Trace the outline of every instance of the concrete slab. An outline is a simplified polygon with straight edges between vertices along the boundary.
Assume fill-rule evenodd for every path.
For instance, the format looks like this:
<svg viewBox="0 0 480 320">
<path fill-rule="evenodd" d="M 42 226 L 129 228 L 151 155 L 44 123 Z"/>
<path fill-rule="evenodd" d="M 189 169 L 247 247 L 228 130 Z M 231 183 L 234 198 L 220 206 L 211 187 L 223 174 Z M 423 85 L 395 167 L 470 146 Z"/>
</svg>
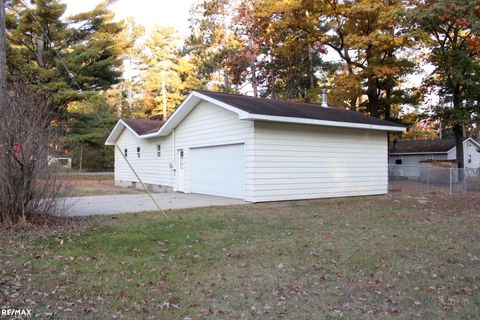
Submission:
<svg viewBox="0 0 480 320">
<path fill-rule="evenodd" d="M 67 216 L 74 216 L 107 215 L 136 212 L 158 210 L 153 202 L 147 194 L 124 194 L 120 195 L 111 195 L 97 196 L 75 197 L 63 199 L 68 204 Z M 163 210 L 203 207 L 247 204 L 247 202 L 238 199 L 196 194 L 189 194 L 171 192 L 167 193 L 157 193 L 152 195 Z"/>
</svg>

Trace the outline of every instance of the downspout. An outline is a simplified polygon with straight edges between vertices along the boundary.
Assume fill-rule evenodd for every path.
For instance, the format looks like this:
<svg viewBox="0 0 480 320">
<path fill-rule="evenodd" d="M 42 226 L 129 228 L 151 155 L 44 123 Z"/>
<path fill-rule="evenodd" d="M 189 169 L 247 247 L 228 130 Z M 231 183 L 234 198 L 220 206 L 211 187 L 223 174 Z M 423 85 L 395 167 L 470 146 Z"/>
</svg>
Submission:
<svg viewBox="0 0 480 320">
<path fill-rule="evenodd" d="M 175 176 L 176 178 L 176 144 L 175 133 L 175 129 L 174 127 L 172 132 L 173 146 L 173 154 L 172 173 L 172 187 L 175 191 L 176 187 L 176 181 Z M 174 179 L 175 180 L 175 184 L 174 181 Z"/>
</svg>

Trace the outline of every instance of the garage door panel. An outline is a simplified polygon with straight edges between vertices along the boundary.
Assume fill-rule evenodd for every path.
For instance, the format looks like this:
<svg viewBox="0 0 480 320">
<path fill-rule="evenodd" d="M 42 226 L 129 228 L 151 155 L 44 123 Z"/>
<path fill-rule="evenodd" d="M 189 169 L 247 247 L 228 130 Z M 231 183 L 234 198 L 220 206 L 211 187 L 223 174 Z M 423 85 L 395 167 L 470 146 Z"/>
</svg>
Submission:
<svg viewBox="0 0 480 320">
<path fill-rule="evenodd" d="M 236 198 L 245 199 L 245 151 L 244 144 L 217 146 L 191 149 L 191 192 L 196 193 L 215 195 Z"/>
</svg>

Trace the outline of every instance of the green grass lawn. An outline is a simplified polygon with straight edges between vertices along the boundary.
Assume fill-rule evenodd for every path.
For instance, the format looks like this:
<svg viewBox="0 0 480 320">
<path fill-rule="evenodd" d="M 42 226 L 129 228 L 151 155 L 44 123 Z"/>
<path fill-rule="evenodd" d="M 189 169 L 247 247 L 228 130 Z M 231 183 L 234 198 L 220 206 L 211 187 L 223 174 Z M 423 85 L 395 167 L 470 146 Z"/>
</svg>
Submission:
<svg viewBox="0 0 480 320">
<path fill-rule="evenodd" d="M 18 308 L 30 308 L 41 317 L 64 318 L 187 319 L 311 319 L 330 318 L 465 319 L 477 318 L 480 313 L 480 198 L 476 196 L 435 196 L 428 198 L 400 195 L 389 197 L 355 198 L 180 210 L 168 213 L 168 220 L 156 212 L 94 218 L 81 222 L 79 227 L 46 231 L 36 231 L 15 235 L 10 231 L 0 234 L 2 253 L 0 277 L 0 305 Z"/>
</svg>

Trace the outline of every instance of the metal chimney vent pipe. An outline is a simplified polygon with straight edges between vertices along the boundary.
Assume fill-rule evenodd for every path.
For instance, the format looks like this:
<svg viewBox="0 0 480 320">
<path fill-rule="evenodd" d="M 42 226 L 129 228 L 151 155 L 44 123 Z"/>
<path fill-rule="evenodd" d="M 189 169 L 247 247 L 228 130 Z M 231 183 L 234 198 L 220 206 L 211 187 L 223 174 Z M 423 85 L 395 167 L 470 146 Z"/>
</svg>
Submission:
<svg viewBox="0 0 480 320">
<path fill-rule="evenodd" d="M 327 108 L 328 108 L 327 97 L 328 96 L 327 91 L 328 93 L 327 89 L 323 89 L 321 90 L 322 96 L 322 101 L 321 106 Z"/>
</svg>

